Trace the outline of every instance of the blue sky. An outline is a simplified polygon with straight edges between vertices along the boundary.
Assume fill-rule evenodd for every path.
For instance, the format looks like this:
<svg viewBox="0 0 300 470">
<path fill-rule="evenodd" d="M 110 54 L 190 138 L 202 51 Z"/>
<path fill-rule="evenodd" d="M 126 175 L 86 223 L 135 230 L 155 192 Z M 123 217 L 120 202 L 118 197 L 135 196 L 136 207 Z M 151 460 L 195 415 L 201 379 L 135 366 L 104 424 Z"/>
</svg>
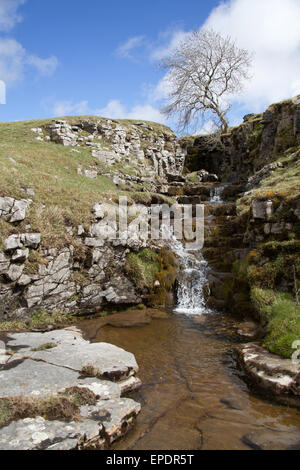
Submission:
<svg viewBox="0 0 300 470">
<path fill-rule="evenodd" d="M 215 0 L 155 0 L 144 2 L 135 0 L 107 2 L 96 0 L 81 1 L 75 0 L 0 0 L 0 79 L 6 83 L 6 104 L 0 104 L 0 120 L 9 121 L 78 114 L 97 114 L 114 118 L 132 118 L 165 121 L 159 110 L 165 91 L 163 73 L 156 65 L 180 40 L 189 31 L 207 26 L 232 36 L 241 47 L 245 47 L 255 53 L 253 79 L 241 95 L 233 97 L 234 106 L 231 115 L 231 124 L 237 124 L 245 113 L 261 111 L 270 103 L 300 93 L 300 0 L 227 0 L 223 2 Z M 175 122 L 169 122 L 174 128 Z"/>
</svg>

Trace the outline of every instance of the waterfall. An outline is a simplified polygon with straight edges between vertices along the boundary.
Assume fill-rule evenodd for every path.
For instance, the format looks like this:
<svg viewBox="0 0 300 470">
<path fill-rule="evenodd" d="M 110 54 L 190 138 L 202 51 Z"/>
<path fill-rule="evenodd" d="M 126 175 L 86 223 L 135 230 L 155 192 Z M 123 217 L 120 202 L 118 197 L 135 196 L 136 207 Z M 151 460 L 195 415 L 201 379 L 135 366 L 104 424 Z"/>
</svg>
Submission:
<svg viewBox="0 0 300 470">
<path fill-rule="evenodd" d="M 180 264 L 180 269 L 177 280 L 178 281 L 177 296 L 177 305 L 174 312 L 190 315 L 199 315 L 210 312 L 210 310 L 206 305 L 203 292 L 205 284 L 207 283 L 207 268 L 208 264 L 200 252 L 188 252 L 181 241 L 172 236 L 170 246 L 175 254 L 176 254 Z"/>
<path fill-rule="evenodd" d="M 221 203 L 223 202 L 222 198 L 222 194 L 224 189 L 224 186 L 219 186 L 211 189 L 210 196 L 210 202 L 213 203 Z"/>
</svg>

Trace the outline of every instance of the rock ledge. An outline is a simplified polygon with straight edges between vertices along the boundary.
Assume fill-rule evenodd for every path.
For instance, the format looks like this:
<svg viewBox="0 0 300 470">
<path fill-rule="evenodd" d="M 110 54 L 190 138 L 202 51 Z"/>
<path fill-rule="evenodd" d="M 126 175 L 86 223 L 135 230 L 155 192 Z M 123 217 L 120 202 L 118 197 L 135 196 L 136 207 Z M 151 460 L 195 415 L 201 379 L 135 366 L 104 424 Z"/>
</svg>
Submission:
<svg viewBox="0 0 300 470">
<path fill-rule="evenodd" d="M 291 360 L 282 358 L 269 352 L 256 343 L 249 343 L 237 347 L 239 360 L 247 375 L 258 387 L 268 391 L 280 402 L 296 406 L 300 406 L 300 363 L 295 363 Z"/>
<path fill-rule="evenodd" d="M 68 422 L 57 420 L 49 421 L 40 416 L 32 417 L 13 422 L 0 430 L 0 450 L 17 450 L 52 449 L 61 450 L 84 449 L 107 449 L 117 439 L 124 435 L 132 427 L 141 408 L 140 404 L 131 399 L 122 397 L 126 393 L 137 389 L 142 384 L 136 376 L 138 366 L 133 355 L 115 346 L 105 343 L 90 343 L 84 339 L 78 329 L 72 327 L 45 333 L 19 333 L 7 335 L 4 339 L 5 349 L 1 351 L 0 362 L 0 399 L 16 397 L 37 399 L 56 396 L 73 387 L 87 389 L 95 395 L 96 405 L 81 405 L 79 420 Z"/>
</svg>

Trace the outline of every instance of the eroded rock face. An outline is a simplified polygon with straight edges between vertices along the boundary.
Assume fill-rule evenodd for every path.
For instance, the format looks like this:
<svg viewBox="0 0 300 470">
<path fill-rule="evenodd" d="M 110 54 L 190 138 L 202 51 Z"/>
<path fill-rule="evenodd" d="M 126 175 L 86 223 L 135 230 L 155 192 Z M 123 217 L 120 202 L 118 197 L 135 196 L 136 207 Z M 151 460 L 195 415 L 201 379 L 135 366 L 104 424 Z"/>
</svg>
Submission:
<svg viewBox="0 0 300 470">
<path fill-rule="evenodd" d="M 3 249 L 0 253 L 0 320 L 30 318 L 34 312 L 43 309 L 48 311 L 59 310 L 66 313 L 93 313 L 107 304 L 137 304 L 142 302 L 142 294 L 128 277 L 124 269 L 128 253 L 132 250 L 138 251 L 147 246 L 148 241 L 138 237 L 134 227 L 130 233 L 130 227 L 125 237 L 113 239 L 116 235 L 116 223 L 113 219 L 110 225 L 102 224 L 108 206 L 99 202 L 90 207 L 93 219 L 88 230 L 82 226 L 74 227 L 65 227 L 66 233 L 76 237 L 76 243 L 81 244 L 84 255 L 80 262 L 76 258 L 76 254 L 72 245 L 61 249 L 41 247 L 41 233 L 22 233 L 10 235 L 3 242 Z M 33 270 L 31 266 L 32 259 L 38 259 Z M 30 267 L 29 272 L 25 270 Z"/>
<path fill-rule="evenodd" d="M 256 385 L 262 389 L 268 391 L 283 402 L 300 405 L 300 364 L 288 359 L 284 359 L 279 356 L 272 354 L 256 343 L 250 343 L 240 346 L 237 350 L 240 361 L 247 374 Z"/>
<path fill-rule="evenodd" d="M 187 149 L 187 164 L 190 171 L 196 171 L 202 169 L 218 175 L 223 181 L 232 182 L 248 182 L 248 189 L 272 172 L 280 163 L 275 162 L 280 154 L 289 148 L 299 145 L 300 141 L 299 121 L 300 107 L 300 99 L 296 98 L 271 105 L 263 114 L 247 115 L 244 123 L 230 130 L 227 134 L 223 134 L 220 141 L 212 142 L 211 136 L 198 136 L 192 141 L 182 138 L 181 145 Z"/>
<path fill-rule="evenodd" d="M 123 394 L 136 390 L 141 384 L 136 375 L 138 367 L 133 355 L 115 346 L 105 343 L 90 343 L 84 340 L 78 329 L 72 328 L 44 333 L 30 333 L 10 334 L 6 341 L 6 349 L 1 350 L 0 379 L 1 377 L 0 398 L 20 396 L 35 399 L 62 395 L 65 390 L 75 387 L 89 390 L 95 397 L 95 405 L 81 405 L 80 412 L 82 419 L 78 422 L 48 421 L 40 416 L 13 422 L 0 430 L 0 450 L 66 449 L 106 449 L 117 439 L 126 433 L 134 425 L 135 419 L 141 408 L 139 403 L 127 398 L 122 398 Z M 14 355 L 5 355 L 7 349 L 14 349 Z M 44 344 L 52 344 L 51 348 L 43 349 Z"/>
<path fill-rule="evenodd" d="M 160 130 L 155 130 L 150 126 L 144 123 L 133 123 L 127 126 L 114 122 L 108 119 L 101 119 L 97 122 L 86 120 L 78 122 L 74 127 L 65 121 L 58 120 L 45 128 L 51 141 L 66 146 L 90 148 L 92 156 L 100 162 L 110 166 L 122 162 L 126 171 L 126 166 L 132 170 L 127 173 L 115 171 L 106 175 L 114 180 L 116 185 L 125 184 L 132 185 L 145 182 L 154 190 L 158 189 L 153 179 L 158 178 L 158 184 L 166 183 L 169 173 L 175 178 L 179 178 L 182 172 L 185 158 L 185 153 L 177 141 L 174 134 Z M 90 178 L 97 178 L 97 170 L 92 168 L 83 172 L 79 167 L 78 172 Z M 43 129 L 39 134 L 39 139 L 43 140 Z"/>
</svg>

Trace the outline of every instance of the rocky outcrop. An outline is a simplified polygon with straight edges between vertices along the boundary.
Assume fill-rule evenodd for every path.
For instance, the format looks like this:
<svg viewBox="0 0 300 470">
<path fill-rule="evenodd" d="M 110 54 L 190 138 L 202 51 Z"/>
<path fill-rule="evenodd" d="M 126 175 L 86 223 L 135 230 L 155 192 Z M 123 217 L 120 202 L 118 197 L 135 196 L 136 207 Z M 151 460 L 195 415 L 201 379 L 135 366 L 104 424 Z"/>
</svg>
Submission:
<svg viewBox="0 0 300 470">
<path fill-rule="evenodd" d="M 131 399 L 123 398 L 123 394 L 138 389 L 141 383 L 136 377 L 138 367 L 133 355 L 115 346 L 104 343 L 91 344 L 83 339 L 81 334 L 75 327 L 44 333 L 11 334 L 5 338 L 6 349 L 1 356 L 0 374 L 1 378 L 0 397 L 1 410 L 6 409 L 6 415 L 10 416 L 12 400 L 16 397 L 19 404 L 19 415 L 21 419 L 12 422 L 0 430 L 0 450 L 40 450 L 107 449 L 117 439 L 125 434 L 134 425 L 135 419 L 140 410 L 140 405 Z M 48 405 L 55 402 L 57 408 L 60 399 L 64 401 L 61 419 L 54 409 L 55 419 L 47 419 L 37 414 L 36 408 L 41 401 L 49 398 Z M 81 402 L 77 405 L 67 400 L 71 393 L 81 393 Z M 76 416 L 69 415 L 66 424 L 66 408 L 75 405 Z M 28 407 L 22 409 L 24 400 Z"/>
<path fill-rule="evenodd" d="M 182 138 L 181 143 L 187 150 L 186 166 L 191 172 L 203 169 L 211 173 L 216 173 L 223 182 L 246 182 L 249 177 L 274 161 L 287 149 L 299 145 L 300 141 L 300 117 L 300 100 L 299 96 L 292 99 L 271 105 L 263 114 L 248 115 L 244 123 L 231 129 L 227 134 L 223 134 L 220 140 L 214 139 L 210 136 L 201 136 L 194 138 Z M 250 185 L 254 182 L 250 180 Z"/>
<path fill-rule="evenodd" d="M 138 252 L 147 247 L 151 246 L 153 250 L 161 250 L 160 242 L 156 243 L 138 236 L 135 227 L 128 227 L 123 237 L 121 232 L 116 237 L 116 218 L 106 220 L 112 206 L 98 202 L 91 209 L 91 223 L 88 229 L 80 225 L 76 228 L 66 227 L 66 232 L 74 243 L 62 248 L 43 247 L 41 234 L 28 232 L 9 235 L 3 242 L 3 249 L 0 253 L 0 320 L 17 319 L 21 320 L 30 319 L 34 312 L 45 310 L 49 312 L 59 310 L 64 313 L 77 314 L 94 313 L 99 310 L 103 310 L 107 305 L 114 306 L 136 305 L 142 302 L 149 294 L 149 289 L 138 286 L 133 278 L 129 276 L 126 270 L 127 257 L 131 253 Z"/>
<path fill-rule="evenodd" d="M 57 120 L 39 131 L 38 139 L 47 140 L 66 146 L 71 146 L 77 152 L 84 148 L 90 149 L 92 156 L 104 166 L 104 174 L 110 178 L 118 185 L 146 184 L 155 192 L 159 186 L 167 182 L 169 174 L 175 177 L 180 177 L 184 166 L 185 154 L 173 133 L 163 126 L 152 127 L 151 125 L 141 122 L 129 121 L 124 123 L 107 119 L 77 121 L 75 125 L 70 124 L 66 121 Z M 84 170 L 84 175 L 91 178 L 97 177 L 99 168 L 93 167 L 89 170 Z M 122 163 L 122 170 L 117 166 Z M 77 171 L 82 174 L 80 166 Z M 105 168 L 110 170 L 105 173 Z M 35 133 L 37 129 L 32 129 Z"/>
</svg>

